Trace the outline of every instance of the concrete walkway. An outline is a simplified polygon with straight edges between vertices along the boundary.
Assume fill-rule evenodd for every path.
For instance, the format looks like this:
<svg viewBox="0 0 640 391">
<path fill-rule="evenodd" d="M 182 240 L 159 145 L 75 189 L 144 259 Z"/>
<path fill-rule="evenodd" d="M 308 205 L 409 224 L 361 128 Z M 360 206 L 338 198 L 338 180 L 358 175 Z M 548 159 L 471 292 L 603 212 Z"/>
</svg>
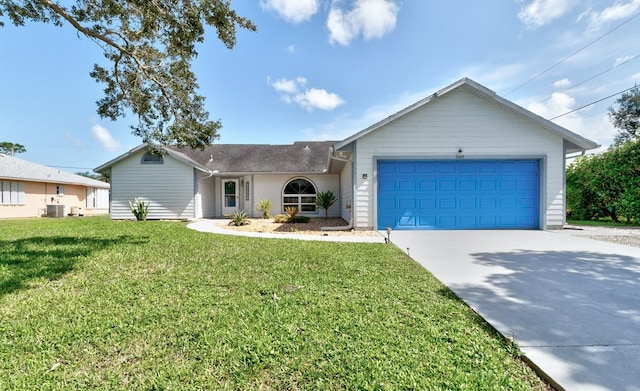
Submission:
<svg viewBox="0 0 640 391">
<path fill-rule="evenodd" d="M 505 336 L 514 337 L 528 359 L 550 377 L 561 389 L 586 391 L 615 390 L 640 390 L 640 248 L 604 242 L 574 236 L 565 231 L 392 231 L 390 240 L 437 277 Z"/>
</svg>

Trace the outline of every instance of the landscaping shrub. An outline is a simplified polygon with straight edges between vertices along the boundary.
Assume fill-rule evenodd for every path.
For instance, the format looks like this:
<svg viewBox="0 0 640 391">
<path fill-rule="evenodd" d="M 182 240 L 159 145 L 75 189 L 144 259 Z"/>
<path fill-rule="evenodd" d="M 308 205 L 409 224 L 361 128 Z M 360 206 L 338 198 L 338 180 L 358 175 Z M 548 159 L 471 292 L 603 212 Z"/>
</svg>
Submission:
<svg viewBox="0 0 640 391">
<path fill-rule="evenodd" d="M 315 202 L 317 207 L 325 210 L 325 217 L 328 217 L 328 210 L 337 200 L 333 192 L 331 191 L 324 191 L 326 192 L 321 192 L 316 195 L 316 200 Z"/>
<path fill-rule="evenodd" d="M 250 219 L 249 221 L 248 214 L 243 210 L 236 210 L 233 214 L 230 222 L 229 225 L 240 226 L 242 226 L 250 224 Z"/>
<path fill-rule="evenodd" d="M 131 212 L 132 212 L 138 221 L 145 221 L 147 217 L 150 203 L 145 203 L 144 201 L 140 200 L 137 198 L 135 198 L 135 203 L 129 202 Z"/>
<path fill-rule="evenodd" d="M 256 206 L 256 210 L 262 213 L 262 217 L 263 219 L 267 219 L 271 217 L 272 202 L 270 200 L 266 199 L 261 199 L 263 200 L 259 200 Z"/>
</svg>

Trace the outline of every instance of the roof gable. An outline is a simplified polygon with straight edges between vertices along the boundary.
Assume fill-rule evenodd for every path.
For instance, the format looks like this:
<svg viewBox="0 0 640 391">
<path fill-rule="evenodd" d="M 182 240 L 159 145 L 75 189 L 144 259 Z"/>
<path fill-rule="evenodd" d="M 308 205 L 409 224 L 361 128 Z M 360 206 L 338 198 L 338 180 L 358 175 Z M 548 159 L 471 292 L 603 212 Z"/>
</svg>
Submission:
<svg viewBox="0 0 640 391">
<path fill-rule="evenodd" d="M 562 137 L 565 142 L 568 152 L 577 152 L 597 148 L 597 144 L 569 130 L 539 116 L 528 110 L 510 101 L 499 96 L 493 91 L 468 78 L 464 78 L 386 118 L 335 144 L 334 146 L 335 150 L 341 149 L 364 136 L 379 129 L 392 122 L 422 107 L 455 90 L 462 90 L 492 102 L 496 104 L 500 107 L 516 115 L 524 118 L 532 122 L 541 128 Z"/>
<path fill-rule="evenodd" d="M 0 178 L 6 179 L 65 184 L 81 185 L 90 187 L 109 188 L 110 184 L 97 180 L 39 164 L 13 157 L 0 154 Z"/>
</svg>

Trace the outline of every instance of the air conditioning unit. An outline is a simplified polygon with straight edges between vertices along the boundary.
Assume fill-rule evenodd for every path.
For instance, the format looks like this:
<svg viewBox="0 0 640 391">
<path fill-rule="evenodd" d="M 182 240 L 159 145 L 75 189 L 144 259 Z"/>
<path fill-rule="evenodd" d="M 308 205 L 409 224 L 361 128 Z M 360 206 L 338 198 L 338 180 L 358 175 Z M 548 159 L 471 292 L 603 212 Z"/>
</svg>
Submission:
<svg viewBox="0 0 640 391">
<path fill-rule="evenodd" d="M 47 212 L 46 216 L 49 217 L 64 217 L 64 205 L 52 204 L 54 205 L 47 205 Z"/>
</svg>

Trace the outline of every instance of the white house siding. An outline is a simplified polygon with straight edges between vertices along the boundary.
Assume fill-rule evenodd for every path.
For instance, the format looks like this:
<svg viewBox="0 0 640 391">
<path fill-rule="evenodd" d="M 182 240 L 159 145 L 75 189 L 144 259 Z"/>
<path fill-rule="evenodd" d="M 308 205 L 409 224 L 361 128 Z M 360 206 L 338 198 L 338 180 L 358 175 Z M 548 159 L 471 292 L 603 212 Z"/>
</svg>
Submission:
<svg viewBox="0 0 640 391">
<path fill-rule="evenodd" d="M 145 151 L 141 151 L 113 165 L 111 169 L 111 189 L 112 193 L 111 208 L 111 219 L 135 219 L 129 208 L 129 202 L 137 198 L 149 202 L 149 210 L 148 219 L 193 219 L 195 212 L 194 181 L 194 168 L 167 155 L 164 156 L 163 164 L 141 164 L 141 158 Z"/>
<path fill-rule="evenodd" d="M 214 178 L 204 173 L 198 173 L 197 199 L 199 199 L 198 208 L 200 212 L 197 218 L 210 218 L 216 216 L 215 209 L 215 202 L 217 198 L 215 194 Z"/>
<path fill-rule="evenodd" d="M 351 214 L 353 199 L 353 181 L 352 183 L 353 175 L 353 165 L 351 162 L 347 162 L 344 167 L 340 175 L 340 191 L 339 195 L 340 203 L 340 215 L 345 221 L 349 222 L 351 218 Z"/>
<path fill-rule="evenodd" d="M 272 201 L 272 214 L 284 213 L 282 202 L 282 192 L 285 185 L 291 180 L 295 178 L 303 178 L 309 180 L 316 188 L 316 192 L 332 191 L 338 199 L 334 205 L 329 210 L 329 217 L 340 217 L 340 206 L 343 202 L 340 198 L 340 177 L 336 174 L 317 174 L 307 175 L 271 174 L 259 175 L 253 175 L 253 198 L 254 202 L 249 212 L 249 205 L 246 205 L 247 212 L 254 217 L 259 217 L 262 215 L 255 210 L 255 205 L 259 200 L 268 199 Z M 324 210 L 318 210 L 317 216 L 324 217 Z M 316 215 L 307 214 L 311 217 Z"/>
<path fill-rule="evenodd" d="M 540 170 L 541 174 L 541 229 L 561 227 L 564 221 L 563 194 L 563 141 L 561 137 L 543 129 L 526 119 L 464 90 L 455 90 L 435 100 L 356 140 L 356 163 L 355 183 L 356 189 L 355 222 L 356 228 L 373 228 L 376 224 L 376 161 L 380 158 L 455 159 L 459 149 L 463 150 L 464 159 L 541 158 Z M 367 174 L 369 179 L 363 179 L 363 174 Z"/>
</svg>

